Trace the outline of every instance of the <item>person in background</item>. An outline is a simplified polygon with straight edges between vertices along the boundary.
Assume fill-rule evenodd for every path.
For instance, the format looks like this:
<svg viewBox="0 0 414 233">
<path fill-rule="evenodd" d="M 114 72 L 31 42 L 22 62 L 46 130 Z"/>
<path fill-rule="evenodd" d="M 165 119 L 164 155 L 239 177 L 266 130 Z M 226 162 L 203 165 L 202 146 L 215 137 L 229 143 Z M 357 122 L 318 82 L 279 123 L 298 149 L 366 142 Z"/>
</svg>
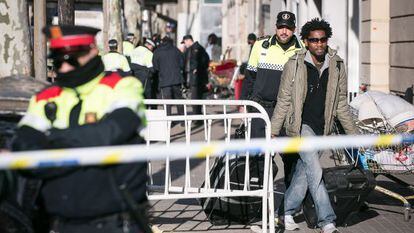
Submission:
<svg viewBox="0 0 414 233">
<path fill-rule="evenodd" d="M 328 47 L 328 41 L 332 34 L 332 29 L 327 21 L 316 18 L 304 24 L 300 34 L 307 48 L 299 51 L 287 61 L 283 72 L 276 107 L 271 122 L 271 134 L 278 137 L 284 124 L 286 130 L 286 134 L 293 137 L 304 136 L 327 135 L 332 132 L 335 116 L 339 120 L 347 134 L 359 134 L 347 104 L 347 77 L 343 60 L 338 56 L 336 51 Z M 297 162 L 290 185 L 285 193 L 284 210 L 285 230 L 296 230 L 300 227 L 294 221 L 292 217 L 300 207 L 308 190 L 313 198 L 318 219 L 318 225 L 324 233 L 339 233 L 335 226 L 336 216 L 331 205 L 329 196 L 322 178 L 322 168 L 319 160 L 320 154 L 317 150 L 307 152 L 299 152 L 300 158 Z"/>
<path fill-rule="evenodd" d="M 156 46 L 154 42 L 150 39 L 146 39 L 144 45 L 145 46 L 137 46 L 131 54 L 131 68 L 133 72 L 135 77 L 139 79 L 143 85 L 144 89 L 144 96 L 147 100 L 152 98 L 152 84 L 154 73 L 152 61 L 153 57 L 153 52 Z"/>
<path fill-rule="evenodd" d="M 257 38 L 255 34 L 254 33 L 250 33 L 247 38 L 247 42 L 250 47 L 249 56 L 251 52 L 251 51 L 253 48 L 254 43 L 255 43 Z"/>
<path fill-rule="evenodd" d="M 237 99 L 237 100 L 241 98 L 241 94 L 243 86 L 243 81 L 245 77 L 245 73 L 247 66 L 247 62 L 243 62 L 240 66 L 238 70 L 239 73 L 235 82 L 234 88 L 235 90 L 235 99 Z M 255 34 L 254 33 L 250 33 L 247 38 L 247 43 L 249 46 L 250 47 L 249 52 L 249 56 L 250 56 L 253 46 L 257 39 Z M 244 110 L 243 106 L 240 106 L 239 109 L 240 112 L 243 112 Z"/>
<path fill-rule="evenodd" d="M 161 35 L 159 34 L 154 34 L 151 38 L 152 40 L 155 44 L 155 48 L 159 46 L 161 42 Z"/>
<path fill-rule="evenodd" d="M 155 50 L 153 58 L 153 64 L 154 70 L 158 73 L 159 81 L 159 87 L 162 99 L 182 99 L 181 87 L 183 82 L 183 76 L 182 72 L 184 65 L 184 61 L 183 54 L 173 44 L 173 40 L 168 37 L 164 37 L 161 42 L 160 46 Z M 182 104 L 176 107 L 179 115 L 183 115 L 184 112 Z M 167 109 L 167 115 L 171 115 L 171 105 Z"/>
<path fill-rule="evenodd" d="M 160 98 L 159 92 L 160 94 L 159 85 L 159 78 L 157 74 L 155 74 L 154 76 L 153 74 L 151 85 L 151 98 L 155 99 Z M 161 43 L 161 35 L 159 34 L 155 34 L 152 36 L 152 40 L 155 44 L 154 52 L 156 50 Z M 157 106 L 150 106 L 150 108 L 154 108 Z"/>
<path fill-rule="evenodd" d="M 117 72 L 115 71 L 130 73 L 131 71 L 127 58 L 123 55 L 118 52 L 118 44 L 117 40 L 113 39 L 112 39 L 108 41 L 109 52 L 102 57 L 103 62 L 105 67 L 105 71 L 106 71 Z"/>
<path fill-rule="evenodd" d="M 185 73 L 188 75 L 191 94 L 191 99 L 202 99 L 203 94 L 206 90 L 206 85 L 208 82 L 208 73 L 209 57 L 205 50 L 198 42 L 194 42 L 192 35 L 185 35 L 183 38 L 181 43 L 185 45 L 186 49 L 185 54 Z M 202 114 L 201 106 L 193 106 L 193 114 Z M 201 124 L 202 122 L 198 121 L 194 124 Z"/>
<path fill-rule="evenodd" d="M 135 48 L 135 35 L 132 33 L 128 33 L 126 38 L 123 42 L 122 47 L 123 45 L 123 54 L 128 60 L 130 63 L 130 58 L 131 54 Z"/>
<path fill-rule="evenodd" d="M 208 36 L 208 41 L 205 49 L 208 55 L 209 55 L 210 61 L 212 61 L 219 62 L 221 58 L 221 48 L 218 44 L 218 38 L 216 34 L 214 33 L 213 33 Z"/>
<path fill-rule="evenodd" d="M 16 151 L 104 146 L 143 143 L 138 134 L 146 125 L 141 83 L 133 76 L 125 76 L 117 72 L 104 72 L 104 65 L 96 47 L 95 36 L 99 29 L 82 26 L 61 25 L 63 26 L 50 26 L 44 29 L 50 43 L 50 55 L 57 73 L 56 82 L 31 98 L 27 112 L 18 125 L 12 149 Z M 42 185 L 38 195 L 48 216 L 49 224 L 49 232 L 70 233 L 116 233 L 135 232 L 150 232 L 145 208 L 147 175 L 146 162 L 117 165 L 97 166 L 77 166 L 33 169 L 25 171 L 24 176 L 42 180 Z"/>
</svg>

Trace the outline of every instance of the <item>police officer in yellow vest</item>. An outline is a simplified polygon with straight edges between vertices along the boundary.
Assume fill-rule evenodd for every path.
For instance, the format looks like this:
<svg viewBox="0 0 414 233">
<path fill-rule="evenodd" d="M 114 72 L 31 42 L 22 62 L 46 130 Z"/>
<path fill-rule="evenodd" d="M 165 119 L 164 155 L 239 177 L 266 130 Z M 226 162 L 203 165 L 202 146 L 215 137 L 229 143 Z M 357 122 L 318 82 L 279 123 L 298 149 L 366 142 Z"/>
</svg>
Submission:
<svg viewBox="0 0 414 233">
<path fill-rule="evenodd" d="M 153 56 L 153 52 L 156 46 L 155 42 L 150 39 L 147 39 L 144 44 L 144 46 L 139 46 L 132 51 L 131 56 L 131 68 L 133 72 L 135 77 L 136 77 L 142 82 L 144 90 L 144 97 L 149 100 L 152 96 L 151 91 L 153 78 L 154 74 L 154 70 L 152 62 Z"/>
<path fill-rule="evenodd" d="M 106 71 L 117 72 L 115 71 L 126 73 L 130 73 L 131 71 L 129 64 L 129 63 L 126 57 L 118 52 L 118 44 L 117 40 L 113 39 L 112 39 L 108 41 L 109 52 L 103 56 L 102 57 L 103 62 L 105 67 L 105 71 Z"/>
<path fill-rule="evenodd" d="M 242 99 L 249 99 L 257 102 L 264 107 L 270 119 L 272 118 L 274 108 L 275 108 L 283 68 L 288 59 L 304 47 L 303 43 L 294 34 L 296 21 L 294 13 L 286 11 L 278 12 L 276 23 L 276 34 L 270 37 L 260 38 L 255 42 L 251 52 L 245 73 L 245 77 L 242 88 Z M 284 164 L 285 178 L 285 185 L 289 186 L 295 164 L 299 156 L 297 155 L 282 156 Z M 251 137 L 265 137 L 265 122 L 259 119 L 252 119 L 251 133 Z M 279 211 L 283 214 L 283 209 Z"/>
<path fill-rule="evenodd" d="M 127 40 L 124 40 L 122 45 L 123 47 L 123 54 L 130 62 L 130 57 L 132 53 L 135 48 L 135 35 L 132 33 L 128 33 L 126 39 Z"/>
<path fill-rule="evenodd" d="M 246 76 L 243 84 L 242 95 L 242 99 L 250 99 L 255 101 L 262 105 L 266 110 L 271 119 L 276 102 L 283 67 L 290 57 L 292 56 L 303 47 L 302 42 L 293 34 L 295 30 L 295 14 L 284 10 L 277 15 L 276 28 L 276 35 L 270 36 L 256 40 L 251 52 L 246 70 Z M 264 122 L 259 120 L 252 122 L 252 137 L 265 137 Z"/>
<path fill-rule="evenodd" d="M 57 73 L 56 83 L 32 97 L 26 114 L 20 122 L 12 148 L 17 151 L 26 150 L 68 148 L 128 144 L 139 142 L 138 131 L 146 125 L 143 106 L 142 85 L 137 79 L 131 76 L 123 76 L 116 72 L 104 72 L 104 66 L 96 48 L 95 36 L 99 29 L 81 26 L 51 26 L 44 29 L 50 43 L 50 55 Z M 66 233 L 95 232 L 108 233 L 149 232 L 144 211 L 131 211 L 130 203 L 140 205 L 146 203 L 146 162 L 122 165 L 48 168 L 29 171 L 27 175 L 44 181 L 39 194 L 50 221 L 50 232 Z"/>
</svg>

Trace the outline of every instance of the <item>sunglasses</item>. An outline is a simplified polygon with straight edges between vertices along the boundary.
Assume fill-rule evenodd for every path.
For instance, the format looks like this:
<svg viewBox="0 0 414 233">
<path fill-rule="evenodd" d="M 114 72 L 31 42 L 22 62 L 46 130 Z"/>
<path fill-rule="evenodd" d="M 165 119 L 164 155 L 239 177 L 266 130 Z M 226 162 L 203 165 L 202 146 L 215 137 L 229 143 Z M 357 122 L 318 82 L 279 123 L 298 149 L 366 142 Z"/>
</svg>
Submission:
<svg viewBox="0 0 414 233">
<path fill-rule="evenodd" d="M 319 43 L 317 42 L 325 43 L 329 40 L 328 39 L 327 37 L 324 37 L 320 38 L 309 38 L 306 40 L 310 43 Z"/>
<path fill-rule="evenodd" d="M 53 65 L 56 70 L 58 70 L 62 65 L 65 62 L 76 68 L 79 68 L 80 66 L 79 61 L 78 63 L 78 58 L 85 55 L 90 51 L 87 50 L 79 51 L 54 51 L 50 56 L 53 60 Z"/>
</svg>

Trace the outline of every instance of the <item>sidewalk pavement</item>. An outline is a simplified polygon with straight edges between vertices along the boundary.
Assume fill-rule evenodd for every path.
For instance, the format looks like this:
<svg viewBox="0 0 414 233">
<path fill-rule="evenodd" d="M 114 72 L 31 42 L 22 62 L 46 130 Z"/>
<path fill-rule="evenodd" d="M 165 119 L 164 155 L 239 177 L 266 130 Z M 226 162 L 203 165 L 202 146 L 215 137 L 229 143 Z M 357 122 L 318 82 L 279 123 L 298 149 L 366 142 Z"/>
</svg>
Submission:
<svg viewBox="0 0 414 233">
<path fill-rule="evenodd" d="M 156 226 L 165 233 L 170 232 L 203 232 L 220 233 L 235 232 L 246 233 L 254 232 L 250 226 L 237 225 L 225 226 L 215 226 L 211 225 L 197 200 L 193 199 L 184 199 L 180 200 L 172 200 L 152 201 L 151 206 L 150 213 L 152 217 L 150 222 Z M 401 203 L 378 192 L 374 191 L 368 196 L 369 209 L 358 213 L 351 218 L 348 226 L 339 228 L 341 232 L 350 233 L 407 233 L 414 232 L 414 214 L 412 214 L 410 221 L 406 222 L 402 213 L 403 208 Z M 204 160 L 191 160 L 191 179 L 192 185 L 196 187 L 201 185 L 204 179 Z M 172 161 L 172 180 L 173 184 L 180 185 L 184 184 L 184 173 L 185 161 Z M 377 179 L 379 185 L 405 195 L 413 195 L 414 191 L 400 186 L 384 177 L 379 176 Z M 283 164 L 280 157 L 276 156 L 275 160 L 279 170 L 276 178 L 275 189 L 279 192 L 284 192 L 283 177 Z M 164 162 L 154 162 L 153 167 L 155 181 L 164 179 L 163 168 L 164 170 Z M 297 233 L 320 232 L 317 230 L 308 228 L 304 219 L 303 214 L 295 217 L 301 228 Z M 179 126 L 175 126 L 172 131 L 172 140 L 180 141 L 184 140 L 183 128 Z M 324 167 L 332 166 L 333 162 L 329 153 L 325 153 L 321 160 Z M 202 140 L 204 136 L 202 127 L 192 136 L 192 140 Z M 414 175 L 407 175 L 402 177 L 407 183 L 414 184 Z M 222 131 L 221 124 L 216 124 L 213 129 L 213 138 L 217 138 L 214 132 Z M 279 194 L 275 193 L 275 206 L 278 207 L 281 197 Z M 277 228 L 275 232 L 284 232 L 283 228 Z M 260 226 L 260 222 L 252 226 Z M 414 201 L 410 203 L 414 206 Z"/>
</svg>

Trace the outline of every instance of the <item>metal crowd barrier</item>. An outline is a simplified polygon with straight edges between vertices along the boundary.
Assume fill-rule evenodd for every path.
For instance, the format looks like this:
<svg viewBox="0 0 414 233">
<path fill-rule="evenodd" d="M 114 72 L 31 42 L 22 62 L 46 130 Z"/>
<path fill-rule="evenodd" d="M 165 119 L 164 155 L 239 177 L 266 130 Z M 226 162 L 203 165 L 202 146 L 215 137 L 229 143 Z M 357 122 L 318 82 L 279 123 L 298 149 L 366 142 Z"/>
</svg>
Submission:
<svg viewBox="0 0 414 233">
<path fill-rule="evenodd" d="M 216 129 L 214 134 L 222 136 L 224 143 L 228 143 L 232 141 L 232 123 L 238 123 L 242 122 L 246 125 L 245 142 L 250 142 L 251 121 L 255 118 L 261 119 L 265 122 L 266 140 L 270 140 L 270 120 L 265 110 L 258 103 L 251 101 L 219 100 L 162 100 L 148 99 L 143 102 L 148 106 L 157 106 L 157 109 L 147 109 L 147 116 L 148 127 L 145 133 L 147 144 L 153 146 L 152 141 L 164 141 L 167 147 L 171 146 L 171 125 L 174 123 L 184 123 L 185 145 L 193 145 L 195 142 L 192 138 L 194 130 L 201 130 L 198 128 L 191 128 L 192 122 L 197 121 L 203 122 L 202 127 L 204 134 L 203 142 L 208 143 L 212 141 L 212 132 L 213 124 L 218 122 L 223 124 L 222 131 L 218 133 Z M 226 156 L 225 163 L 224 188 L 213 187 L 210 183 L 211 178 L 210 175 L 211 162 L 209 153 L 210 147 L 201 147 L 205 148 L 204 165 L 204 187 L 198 185 L 191 181 L 192 173 L 190 163 L 191 154 L 187 150 L 180 152 L 185 155 L 184 184 L 181 185 L 173 184 L 171 170 L 177 171 L 177 167 L 171 167 L 171 157 L 167 155 L 164 162 L 164 178 L 162 182 L 157 184 L 152 176 L 153 172 L 153 162 L 149 161 L 149 176 L 150 178 L 148 200 L 184 199 L 191 198 L 250 196 L 257 196 L 262 198 L 262 231 L 266 232 L 267 228 L 274 230 L 274 222 L 273 173 L 271 162 L 270 151 L 263 151 L 265 157 L 263 181 L 262 188 L 253 190 L 249 188 L 250 175 L 249 156 L 251 151 L 245 151 L 245 172 L 243 190 L 232 190 L 230 184 L 230 169 L 229 158 L 235 154 L 231 151 L 223 151 L 222 155 Z M 184 111 L 182 115 L 175 115 L 167 116 L 166 109 L 170 106 L 181 106 Z M 192 115 L 192 107 L 197 105 L 202 107 L 202 114 L 198 115 Z M 245 110 L 249 107 L 257 110 L 253 113 L 249 113 Z M 243 107 L 244 112 L 240 113 L 237 111 L 238 107 Z"/>
</svg>

